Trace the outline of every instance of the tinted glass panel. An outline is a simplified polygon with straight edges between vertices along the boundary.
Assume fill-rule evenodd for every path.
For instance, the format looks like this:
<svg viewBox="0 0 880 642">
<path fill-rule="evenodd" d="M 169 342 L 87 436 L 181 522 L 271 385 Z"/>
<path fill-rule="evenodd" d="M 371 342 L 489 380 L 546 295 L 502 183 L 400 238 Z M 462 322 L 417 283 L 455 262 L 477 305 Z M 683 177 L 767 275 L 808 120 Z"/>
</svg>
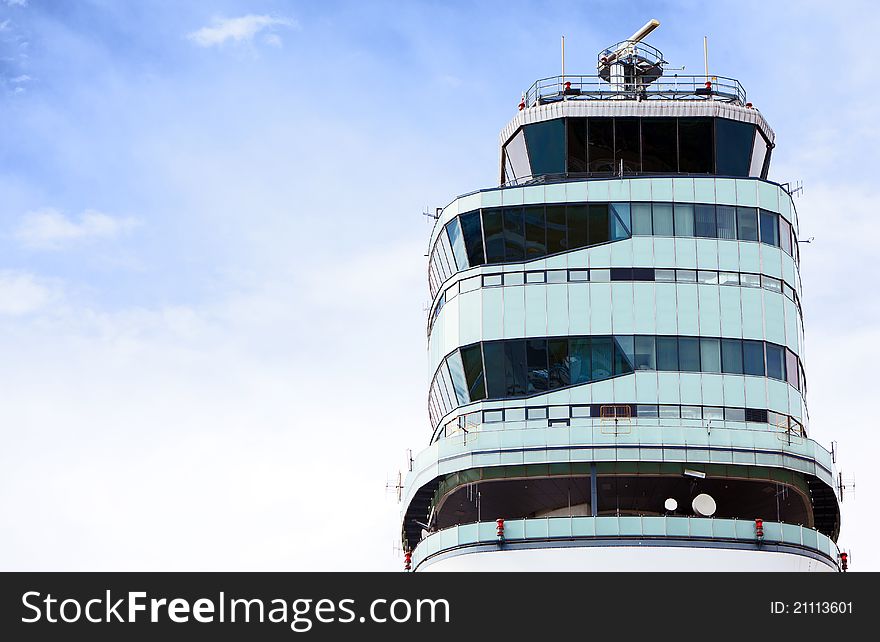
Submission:
<svg viewBox="0 0 880 642">
<path fill-rule="evenodd" d="M 546 231 L 547 253 L 551 254 L 564 251 L 568 249 L 566 230 L 566 209 L 564 205 L 546 206 Z M 586 222 L 584 219 L 584 228 L 586 228 Z"/>
<path fill-rule="evenodd" d="M 718 205 L 716 209 L 717 235 L 719 239 L 737 239 L 736 220 L 736 208 L 731 206 L 724 206 Z"/>
<path fill-rule="evenodd" d="M 735 339 L 724 339 L 721 341 L 722 355 L 722 369 L 724 373 L 737 374 L 743 374 L 743 364 L 742 341 Z"/>
<path fill-rule="evenodd" d="M 787 382 L 795 388 L 799 388 L 798 365 L 798 361 L 796 355 L 788 349 L 785 350 L 786 362 L 786 376 Z"/>
<path fill-rule="evenodd" d="M 755 131 L 755 126 L 751 124 L 722 118 L 717 118 L 716 123 L 716 173 L 720 175 L 735 176 L 748 176 Z"/>
<path fill-rule="evenodd" d="M 485 263 L 483 247 L 483 242 L 480 215 L 479 210 L 462 215 L 460 219 L 462 232 L 469 262 L 471 267 L 484 264 Z"/>
<path fill-rule="evenodd" d="M 549 368 L 549 387 L 552 389 L 570 385 L 569 356 L 568 357 L 569 341 L 566 339 L 548 339 L 548 346 Z"/>
<path fill-rule="evenodd" d="M 589 244 L 596 244 L 606 242 L 610 240 L 609 233 L 609 206 L 605 204 L 591 204 L 589 207 Z"/>
<path fill-rule="evenodd" d="M 578 338 L 569 340 L 570 383 L 573 385 L 590 382 L 591 378 L 591 343 L 589 338 Z"/>
<path fill-rule="evenodd" d="M 507 391 L 507 396 L 516 396 L 525 395 L 527 388 L 526 343 L 524 340 L 504 341 L 505 357 L 505 379 Z"/>
<path fill-rule="evenodd" d="M 563 119 L 557 119 L 524 126 L 526 144 L 531 164 L 531 175 L 550 174 L 560 174 L 565 172 L 565 127 Z"/>
<path fill-rule="evenodd" d="M 589 206 L 585 205 L 570 205 L 566 207 L 567 217 L 567 233 L 570 249 L 575 249 L 589 245 L 589 231 L 588 210 Z"/>
<path fill-rule="evenodd" d="M 674 232 L 673 221 L 673 208 L 672 204 L 662 203 L 655 203 L 652 205 L 653 215 L 653 234 L 656 236 L 673 236 Z"/>
<path fill-rule="evenodd" d="M 463 348 L 460 351 L 468 390 L 471 402 L 472 401 L 486 398 L 485 382 L 484 381 L 481 346 L 478 344 Z"/>
<path fill-rule="evenodd" d="M 792 254 L 791 225 L 781 217 L 779 219 L 779 228 L 780 246 L 783 251 L 790 255 Z"/>
<path fill-rule="evenodd" d="M 614 375 L 625 375 L 633 372 L 634 340 L 632 336 L 620 336 L 614 338 L 615 349 L 614 352 Z"/>
<path fill-rule="evenodd" d="M 501 210 L 482 210 L 483 225 L 485 236 L 485 245 L 487 262 L 490 263 L 504 262 L 504 240 L 502 216 Z"/>
<path fill-rule="evenodd" d="M 528 206 L 524 208 L 525 231 L 526 237 L 526 259 L 541 257 L 546 255 L 545 222 L 544 208 L 540 206 Z"/>
<path fill-rule="evenodd" d="M 619 240 L 629 238 L 631 235 L 630 203 L 610 203 L 611 240 Z M 591 243 L 596 243 L 592 239 L 591 234 Z"/>
<path fill-rule="evenodd" d="M 522 208 L 507 208 L 503 210 L 503 218 L 505 249 L 505 260 L 510 261 L 521 260 L 525 257 L 523 220 L 522 213 Z"/>
<path fill-rule="evenodd" d="M 784 352 L 783 347 L 768 343 L 766 346 L 766 354 L 767 376 L 776 379 L 785 380 Z"/>
<path fill-rule="evenodd" d="M 651 336 L 636 336 L 634 340 L 634 359 L 633 366 L 635 370 L 656 370 L 655 349 L 655 337 Z"/>
<path fill-rule="evenodd" d="M 700 371 L 708 373 L 721 373 L 721 356 L 720 343 L 719 339 L 713 338 L 700 338 Z"/>
<path fill-rule="evenodd" d="M 682 337 L 678 339 L 679 347 L 679 369 L 683 371 L 700 372 L 700 340 L 697 338 L 688 338 Z"/>
<path fill-rule="evenodd" d="M 614 172 L 614 131 L 612 118 L 588 118 L 588 169 L 592 172 Z"/>
<path fill-rule="evenodd" d="M 755 208 L 743 207 L 737 207 L 737 236 L 739 240 L 758 241 L 758 226 L 757 211 Z"/>
<path fill-rule="evenodd" d="M 468 267 L 467 256 L 461 233 L 459 223 L 459 219 L 455 218 L 448 223 L 445 227 L 458 270 L 466 270 Z"/>
<path fill-rule="evenodd" d="M 700 237 L 715 238 L 717 234 L 716 230 L 715 211 L 715 207 L 711 205 L 695 205 L 695 224 L 694 226 L 695 236 Z"/>
<path fill-rule="evenodd" d="M 592 340 L 592 380 L 597 380 L 606 379 L 612 376 L 613 368 L 613 340 L 609 337 L 594 337 Z"/>
<path fill-rule="evenodd" d="M 638 118 L 615 118 L 615 170 L 619 170 L 622 160 L 624 172 L 637 172 L 641 170 L 640 151 L 640 130 Z"/>
<path fill-rule="evenodd" d="M 760 210 L 760 242 L 779 247 L 778 220 L 778 215 L 764 210 Z"/>
<path fill-rule="evenodd" d="M 712 119 L 706 118 L 680 118 L 678 123 L 679 137 L 679 171 L 687 173 L 699 173 L 712 174 L 714 169 L 713 156 L 713 126 Z"/>
<path fill-rule="evenodd" d="M 679 371 L 678 354 L 678 342 L 676 337 L 656 337 L 657 359 L 657 369 L 663 371 Z"/>
<path fill-rule="evenodd" d="M 505 377 L 505 369 L 504 348 L 502 342 L 486 342 L 483 346 L 483 350 L 485 358 L 485 375 L 487 386 L 488 398 L 501 398 L 506 395 L 507 389 Z"/>
<path fill-rule="evenodd" d="M 569 118 L 567 121 L 568 173 L 581 173 L 587 171 L 587 122 L 586 118 Z"/>
<path fill-rule="evenodd" d="M 653 232 L 651 203 L 632 203 L 631 207 L 632 227 L 632 234 L 635 236 L 650 236 Z"/>
<path fill-rule="evenodd" d="M 673 173 L 678 171 L 677 152 L 677 121 L 673 118 L 643 118 L 641 124 L 642 146 L 642 168 L 644 172 Z"/>
<path fill-rule="evenodd" d="M 686 237 L 694 237 L 694 206 L 690 204 L 675 204 L 674 209 L 674 230 L 675 236 Z"/>
<path fill-rule="evenodd" d="M 453 388 L 459 404 L 463 405 L 470 402 L 467 385 L 461 358 L 460 351 L 456 351 L 451 355 L 447 361 Z"/>
<path fill-rule="evenodd" d="M 535 339 L 526 341 L 528 376 L 528 393 L 534 393 L 548 390 L 548 368 L 547 341 L 544 339 Z"/>
</svg>

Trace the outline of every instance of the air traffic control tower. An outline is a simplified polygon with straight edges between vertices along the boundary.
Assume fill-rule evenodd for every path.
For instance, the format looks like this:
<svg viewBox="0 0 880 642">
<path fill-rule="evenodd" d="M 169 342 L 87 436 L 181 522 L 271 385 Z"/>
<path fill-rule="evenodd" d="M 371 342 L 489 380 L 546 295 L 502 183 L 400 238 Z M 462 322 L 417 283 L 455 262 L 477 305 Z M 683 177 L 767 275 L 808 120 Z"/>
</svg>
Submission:
<svg viewBox="0 0 880 642">
<path fill-rule="evenodd" d="M 517 115 L 501 130 L 499 186 L 460 196 L 440 211 L 429 242 L 430 443 L 412 462 L 402 492 L 402 541 L 408 570 L 841 570 L 846 561 L 837 548 L 840 518 L 832 454 L 808 436 L 797 214 L 787 187 L 767 180 L 775 134 L 737 80 L 716 76 L 667 76 L 662 53 L 642 40 L 660 23 L 652 20 L 630 38 L 600 52 L 595 76 L 565 75 L 538 80 L 523 95 Z"/>
</svg>

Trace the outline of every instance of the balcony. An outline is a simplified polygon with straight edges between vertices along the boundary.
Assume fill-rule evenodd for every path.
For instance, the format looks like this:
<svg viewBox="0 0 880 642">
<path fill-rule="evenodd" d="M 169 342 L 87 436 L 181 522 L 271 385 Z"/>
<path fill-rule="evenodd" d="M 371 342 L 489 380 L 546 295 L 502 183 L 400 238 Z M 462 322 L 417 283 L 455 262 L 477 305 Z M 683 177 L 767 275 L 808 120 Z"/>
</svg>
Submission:
<svg viewBox="0 0 880 642">
<path fill-rule="evenodd" d="M 570 546 L 584 547 L 604 545 L 667 546 L 691 546 L 794 553 L 813 557 L 834 568 L 838 568 L 839 550 L 831 539 L 815 530 L 797 525 L 764 521 L 764 538 L 756 538 L 754 521 L 743 520 L 688 517 L 669 517 L 604 516 L 600 517 L 556 517 L 505 521 L 503 544 L 496 536 L 496 522 L 481 522 L 456 526 L 429 534 L 415 548 L 412 559 L 413 569 L 417 570 L 422 563 L 435 557 L 472 552 L 490 552 L 504 548 L 513 549 Z"/>
</svg>

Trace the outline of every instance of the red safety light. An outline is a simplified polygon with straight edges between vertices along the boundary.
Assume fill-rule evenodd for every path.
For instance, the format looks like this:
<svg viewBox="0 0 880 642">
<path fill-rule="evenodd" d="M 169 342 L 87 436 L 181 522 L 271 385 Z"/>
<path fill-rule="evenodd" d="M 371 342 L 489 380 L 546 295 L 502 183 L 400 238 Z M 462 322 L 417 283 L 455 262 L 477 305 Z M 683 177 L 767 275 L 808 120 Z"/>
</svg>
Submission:
<svg viewBox="0 0 880 642">
<path fill-rule="evenodd" d="M 521 100 L 518 106 L 518 110 L 520 111 L 524 110 L 525 106 L 525 97 L 524 94 L 521 98 Z"/>
<path fill-rule="evenodd" d="M 848 555 L 845 551 L 840 554 L 841 567 L 843 572 L 846 572 L 848 568 Z"/>
<path fill-rule="evenodd" d="M 504 519 L 500 518 L 496 520 L 497 530 L 497 537 L 502 540 L 504 536 Z"/>
<path fill-rule="evenodd" d="M 753 104 L 751 102 L 747 102 L 745 106 L 747 108 L 753 108 Z"/>
<path fill-rule="evenodd" d="M 755 519 L 755 529 L 756 537 L 760 539 L 764 537 L 763 523 L 763 519 Z"/>
<path fill-rule="evenodd" d="M 706 81 L 705 86 L 707 90 L 711 90 L 712 85 L 711 81 Z"/>
<path fill-rule="evenodd" d="M 410 551 L 406 551 L 404 556 L 405 558 L 405 571 L 410 571 L 411 569 L 412 552 Z"/>
<path fill-rule="evenodd" d="M 570 81 L 566 81 L 564 84 L 566 92 L 567 90 L 568 92 L 571 88 L 571 83 Z"/>
</svg>

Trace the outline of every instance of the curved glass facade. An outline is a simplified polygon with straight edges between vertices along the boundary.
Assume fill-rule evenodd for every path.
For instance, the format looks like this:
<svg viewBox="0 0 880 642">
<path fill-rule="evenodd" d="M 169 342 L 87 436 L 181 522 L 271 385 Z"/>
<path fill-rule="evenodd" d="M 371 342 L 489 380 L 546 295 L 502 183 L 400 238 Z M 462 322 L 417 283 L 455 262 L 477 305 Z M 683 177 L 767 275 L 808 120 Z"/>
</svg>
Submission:
<svg viewBox="0 0 880 642">
<path fill-rule="evenodd" d="M 444 281 L 459 271 L 482 265 L 528 261 L 560 253 L 640 236 L 707 238 L 759 242 L 779 248 L 797 260 L 797 241 L 791 223 L 779 214 L 755 207 L 684 203 L 648 202 L 596 202 L 485 208 L 464 213 L 446 223 L 432 250 L 429 263 L 429 287 L 433 299 Z"/>
<path fill-rule="evenodd" d="M 445 358 L 434 375 L 429 395 L 429 406 L 433 427 L 445 415 L 460 406 L 479 400 L 507 399 L 541 394 L 557 389 L 600 381 L 641 371 L 684 372 L 749 375 L 784 381 L 805 395 L 806 380 L 799 357 L 786 347 L 771 342 L 701 336 L 608 335 L 604 336 L 590 335 L 517 339 L 481 342 L 461 347 Z"/>
<path fill-rule="evenodd" d="M 505 184 L 519 183 L 549 176 L 581 177 L 626 174 L 700 174 L 739 177 L 752 176 L 766 178 L 771 145 L 754 124 L 725 118 L 703 117 L 566 117 L 524 125 L 503 147 L 503 179 Z"/>
</svg>

